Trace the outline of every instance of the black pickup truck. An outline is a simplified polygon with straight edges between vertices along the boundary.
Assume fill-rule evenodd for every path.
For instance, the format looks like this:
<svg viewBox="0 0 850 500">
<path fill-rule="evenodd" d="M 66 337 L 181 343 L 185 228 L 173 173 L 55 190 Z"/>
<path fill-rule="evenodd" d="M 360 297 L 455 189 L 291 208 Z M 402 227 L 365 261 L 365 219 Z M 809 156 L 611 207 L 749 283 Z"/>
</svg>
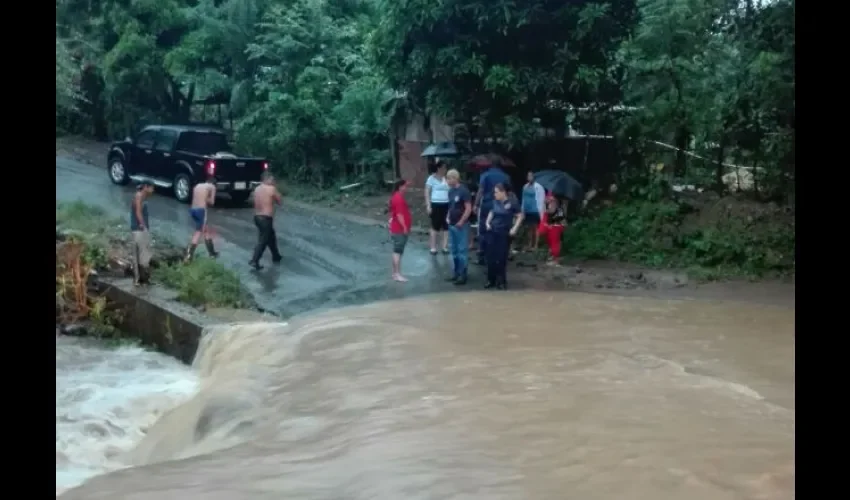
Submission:
<svg viewBox="0 0 850 500">
<path fill-rule="evenodd" d="M 178 201 L 190 203 L 193 187 L 204 180 L 210 175 L 214 176 L 218 193 L 228 193 L 235 203 L 243 203 L 258 184 L 264 171 L 270 167 L 268 161 L 262 158 L 241 157 L 231 153 L 226 134 L 222 129 L 204 126 L 156 125 L 146 127 L 133 139 L 129 138 L 112 144 L 108 153 L 108 173 L 113 183 L 123 185 L 132 180 L 137 182 L 147 180 L 159 187 L 172 190 Z"/>
</svg>

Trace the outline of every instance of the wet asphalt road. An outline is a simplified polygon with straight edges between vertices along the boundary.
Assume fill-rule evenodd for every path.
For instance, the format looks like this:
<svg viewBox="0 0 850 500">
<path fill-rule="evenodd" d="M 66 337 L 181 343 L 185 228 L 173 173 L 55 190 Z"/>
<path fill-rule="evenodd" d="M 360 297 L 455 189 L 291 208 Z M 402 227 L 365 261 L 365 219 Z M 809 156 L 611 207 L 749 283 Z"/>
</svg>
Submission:
<svg viewBox="0 0 850 500">
<path fill-rule="evenodd" d="M 276 216 L 275 225 L 283 260 L 279 265 L 272 265 L 267 251 L 263 258 L 264 269 L 255 272 L 247 265 L 256 240 L 252 209 L 248 206 L 234 208 L 227 198 L 222 197 L 210 215 L 210 224 L 217 233 L 216 243 L 220 261 L 237 273 L 262 307 L 286 317 L 310 310 L 330 308 L 442 291 L 458 291 L 443 279 L 451 273 L 451 263 L 447 256 L 432 257 L 425 247 L 412 243 L 408 245 L 403 262 L 403 272 L 411 282 L 401 284 L 389 280 L 390 241 L 386 229 L 371 227 L 287 205 L 286 200 Z M 133 188 L 114 185 L 110 182 L 106 170 L 58 156 L 56 162 L 56 201 L 81 200 L 105 208 L 113 215 L 127 219 Z M 181 244 L 191 237 L 191 229 L 187 206 L 178 202 L 166 193 L 156 193 L 149 203 L 152 230 Z M 479 280 L 467 286 L 479 290 Z M 205 256 L 205 250 L 199 246 L 198 255 Z"/>
</svg>

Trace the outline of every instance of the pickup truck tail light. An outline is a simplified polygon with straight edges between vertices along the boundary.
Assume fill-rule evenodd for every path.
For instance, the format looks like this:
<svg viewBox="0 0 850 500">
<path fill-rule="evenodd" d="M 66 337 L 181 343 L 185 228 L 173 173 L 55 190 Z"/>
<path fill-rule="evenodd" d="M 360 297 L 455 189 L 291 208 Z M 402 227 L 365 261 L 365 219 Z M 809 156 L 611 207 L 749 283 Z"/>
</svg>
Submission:
<svg viewBox="0 0 850 500">
<path fill-rule="evenodd" d="M 269 168 L 269 162 L 263 162 L 262 166 L 264 171 L 268 170 Z"/>
<path fill-rule="evenodd" d="M 208 176 L 214 176 L 216 166 L 214 161 L 211 160 L 207 162 L 206 167 L 206 172 Z"/>
</svg>

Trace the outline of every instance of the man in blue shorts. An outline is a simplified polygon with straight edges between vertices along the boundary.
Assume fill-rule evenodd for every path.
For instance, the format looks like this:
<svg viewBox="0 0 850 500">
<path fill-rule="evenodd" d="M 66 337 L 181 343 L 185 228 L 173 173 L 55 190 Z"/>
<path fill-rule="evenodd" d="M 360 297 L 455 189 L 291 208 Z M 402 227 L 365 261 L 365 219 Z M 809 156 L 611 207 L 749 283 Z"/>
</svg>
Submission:
<svg viewBox="0 0 850 500">
<path fill-rule="evenodd" d="M 184 262 L 188 263 L 192 260 L 196 248 L 202 235 L 208 254 L 213 258 L 219 256 L 215 250 L 212 239 L 207 227 L 207 214 L 208 208 L 214 205 L 216 193 L 215 181 L 214 177 L 209 176 L 206 181 L 195 186 L 193 190 L 192 204 L 189 212 L 194 230 L 190 244 L 186 251 Z"/>
</svg>

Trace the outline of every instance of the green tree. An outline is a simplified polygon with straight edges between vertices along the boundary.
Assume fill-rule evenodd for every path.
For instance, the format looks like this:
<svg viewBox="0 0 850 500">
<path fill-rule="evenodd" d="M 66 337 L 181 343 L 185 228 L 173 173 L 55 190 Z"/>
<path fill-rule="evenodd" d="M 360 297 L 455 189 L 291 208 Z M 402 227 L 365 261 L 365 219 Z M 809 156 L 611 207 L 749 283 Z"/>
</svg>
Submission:
<svg viewBox="0 0 850 500">
<path fill-rule="evenodd" d="M 186 10 L 191 0 L 120 0 L 116 1 L 90 0 L 65 0 L 57 2 L 57 22 L 61 35 L 67 36 L 72 31 L 78 35 L 81 45 L 91 48 L 88 57 L 81 55 L 87 74 L 82 75 L 80 92 L 91 105 L 88 111 L 102 116 L 87 116 L 90 122 L 106 121 L 109 126 L 109 135 L 117 136 L 129 133 L 139 122 L 161 118 L 169 120 L 187 120 L 194 93 L 194 81 L 186 81 L 168 67 L 169 53 L 179 47 L 183 38 L 190 29 Z"/>
<path fill-rule="evenodd" d="M 60 38 L 57 33 L 56 42 L 56 106 L 57 118 L 61 113 L 73 112 L 78 109 L 81 96 L 78 90 L 79 87 L 78 80 L 80 76 L 80 72 L 78 67 L 72 56 L 66 40 Z"/>
<path fill-rule="evenodd" d="M 185 10 L 191 28 L 178 47 L 169 53 L 166 64 L 172 72 L 196 83 L 199 97 L 222 94 L 229 95 L 231 112 L 238 117 L 245 112 L 252 96 L 253 83 L 258 71 L 257 61 L 251 58 L 246 49 L 258 33 L 258 25 L 272 2 L 268 0 L 202 0 L 195 6 Z"/>
<path fill-rule="evenodd" d="M 240 141 L 254 151 L 261 151 L 275 158 L 277 167 L 290 177 L 325 185 L 335 178 L 367 175 L 365 165 L 375 165 L 371 175 L 381 171 L 388 161 L 388 123 L 381 111 L 381 105 L 388 95 L 387 87 L 368 59 L 365 48 L 372 21 L 371 3 L 365 2 L 334 2 L 322 0 L 295 0 L 285 5 L 273 4 L 257 28 L 257 36 L 247 51 L 250 61 L 259 69 L 252 83 L 253 95 L 247 114 L 237 123 L 237 135 Z"/>
<path fill-rule="evenodd" d="M 394 89 L 407 92 L 416 105 L 468 126 L 470 135 L 505 136 L 514 144 L 533 140 L 539 125 L 564 130 L 569 105 L 596 104 L 616 105 L 622 96 L 613 56 L 621 40 L 629 33 L 634 21 L 635 7 L 631 0 L 612 2 L 588 0 L 530 0 L 523 2 L 458 0 L 441 2 L 380 0 L 381 21 L 374 39 L 376 57 Z"/>
<path fill-rule="evenodd" d="M 765 179 L 787 188 L 789 179 L 793 174 L 793 150 L 794 96 L 793 49 L 794 45 L 793 0 L 778 0 L 765 5 L 724 0 L 640 0 L 640 21 L 633 37 L 621 46 L 620 59 L 626 71 L 625 88 L 627 99 L 640 109 L 635 118 L 643 137 L 661 140 L 671 140 L 677 149 L 675 174 L 685 176 L 686 152 L 695 149 L 703 155 L 711 155 L 712 162 L 687 173 L 698 178 L 701 172 L 709 174 L 718 190 L 723 190 L 724 163 L 730 160 L 754 166 L 766 165 L 765 160 L 771 156 Z"/>
</svg>

